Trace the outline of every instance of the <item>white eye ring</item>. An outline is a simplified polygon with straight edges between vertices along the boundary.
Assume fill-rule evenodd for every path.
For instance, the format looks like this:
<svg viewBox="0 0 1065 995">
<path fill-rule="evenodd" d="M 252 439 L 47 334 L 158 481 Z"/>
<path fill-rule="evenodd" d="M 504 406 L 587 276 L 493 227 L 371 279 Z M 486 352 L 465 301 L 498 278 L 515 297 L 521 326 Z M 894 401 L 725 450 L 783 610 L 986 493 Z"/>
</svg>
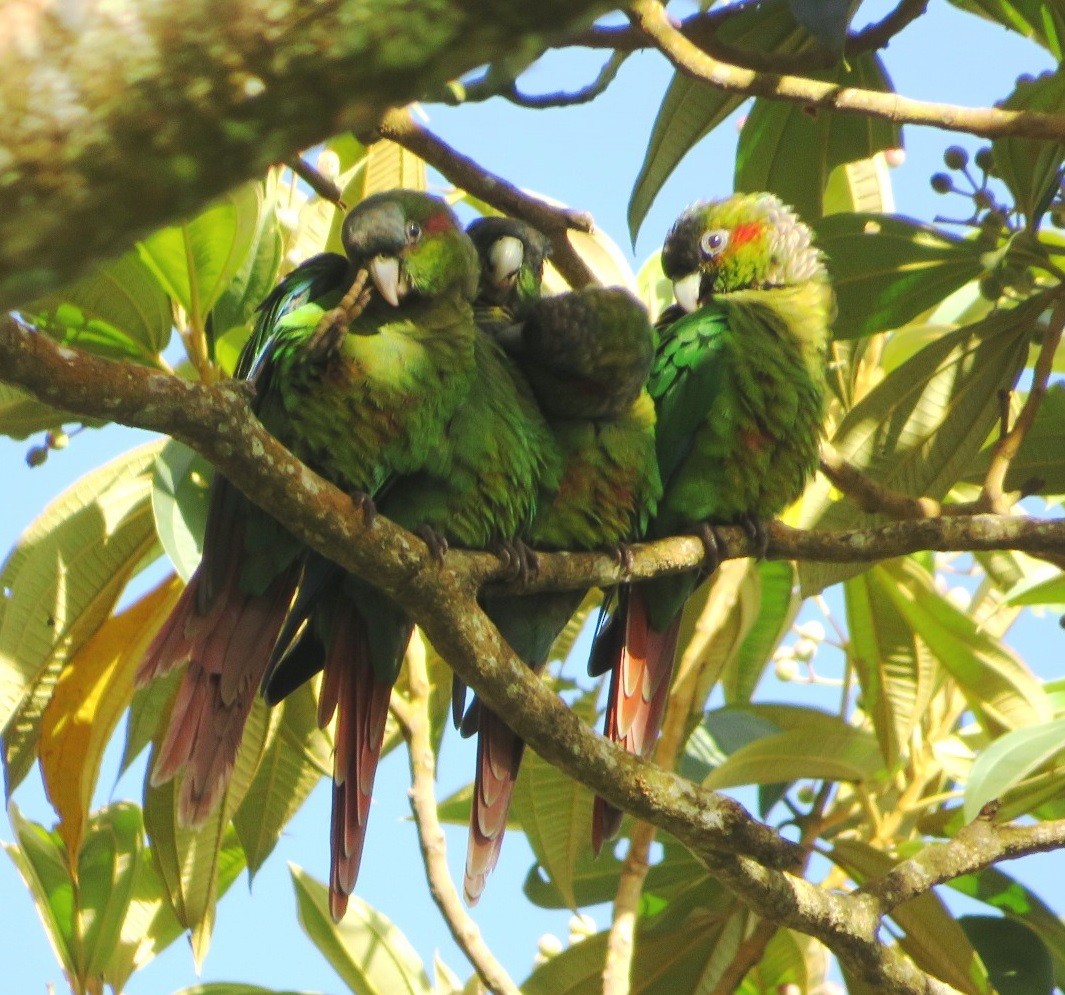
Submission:
<svg viewBox="0 0 1065 995">
<path fill-rule="evenodd" d="M 729 234 L 728 230 L 722 229 L 704 232 L 699 241 L 700 250 L 703 256 L 707 258 L 712 258 L 720 254 L 727 246 L 729 239 Z"/>
</svg>

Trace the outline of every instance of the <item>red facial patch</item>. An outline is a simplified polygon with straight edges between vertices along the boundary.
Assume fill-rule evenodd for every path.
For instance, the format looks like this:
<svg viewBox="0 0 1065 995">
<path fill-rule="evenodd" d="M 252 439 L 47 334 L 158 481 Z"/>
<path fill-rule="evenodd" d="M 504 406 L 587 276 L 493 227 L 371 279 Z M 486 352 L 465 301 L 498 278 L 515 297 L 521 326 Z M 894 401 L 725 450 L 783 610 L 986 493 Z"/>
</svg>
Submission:
<svg viewBox="0 0 1065 995">
<path fill-rule="evenodd" d="M 751 241 L 761 235 L 764 230 L 764 226 L 760 223 L 756 222 L 752 222 L 736 226 L 732 231 L 729 240 L 729 245 L 730 249 L 735 249 Z"/>
<path fill-rule="evenodd" d="M 423 233 L 430 235 L 438 234 L 453 229 L 453 222 L 449 213 L 441 211 L 428 217 L 422 225 Z"/>
</svg>

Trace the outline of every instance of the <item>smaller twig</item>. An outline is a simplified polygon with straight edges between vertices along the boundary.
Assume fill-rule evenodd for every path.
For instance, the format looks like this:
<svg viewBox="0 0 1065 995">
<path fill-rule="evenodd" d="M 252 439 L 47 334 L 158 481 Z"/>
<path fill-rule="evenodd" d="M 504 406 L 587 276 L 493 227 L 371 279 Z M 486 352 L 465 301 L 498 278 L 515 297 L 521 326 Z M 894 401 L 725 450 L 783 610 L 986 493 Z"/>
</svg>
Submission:
<svg viewBox="0 0 1065 995">
<path fill-rule="evenodd" d="M 614 80 L 629 53 L 615 52 L 609 58 L 595 78 L 590 84 L 575 91 L 558 91 L 550 93 L 532 95 L 521 92 L 514 81 L 500 91 L 500 95 L 516 105 L 531 109 L 540 109 L 577 106 L 590 102 L 603 93 Z"/>
<path fill-rule="evenodd" d="M 479 929 L 464 907 L 447 868 L 445 836 L 437 816 L 435 792 L 435 757 L 432 744 L 429 707 L 430 689 L 423 642 L 418 638 L 411 643 L 406 658 L 409 693 L 408 703 L 393 693 L 390 707 L 408 747 L 411 776 L 410 804 L 419 836 L 419 843 L 431 895 L 442 915 L 452 936 L 489 990 L 500 995 L 520 995 L 519 989 L 485 943 Z"/>
<path fill-rule="evenodd" d="M 998 825 L 982 815 L 962 828 L 950 841 L 929 844 L 913 857 L 899 864 L 880 877 L 867 882 L 857 892 L 875 898 L 883 916 L 900 905 L 928 892 L 935 886 L 962 875 L 977 871 L 1003 860 L 1054 850 L 1065 846 L 1065 818 L 1028 825 Z"/>
<path fill-rule="evenodd" d="M 294 156 L 284 161 L 285 165 L 297 176 L 309 185 L 315 193 L 337 206 L 341 211 L 346 211 L 347 207 L 342 198 L 342 192 L 336 184 L 300 156 Z"/>
<path fill-rule="evenodd" d="M 852 499 L 866 513 L 882 513 L 901 520 L 935 517 L 946 512 L 940 502 L 924 497 L 915 498 L 890 489 L 874 480 L 841 456 L 833 446 L 826 441 L 821 444 L 820 469 L 835 487 Z"/>
<path fill-rule="evenodd" d="M 981 497 L 986 504 L 986 510 L 1002 514 L 1009 513 L 1012 502 L 1003 491 L 1005 480 L 1011 464 L 1033 424 L 1047 389 L 1055 355 L 1065 327 L 1065 298 L 1061 298 L 1056 304 L 1044 334 L 1034 369 L 1032 385 L 1021 411 L 1012 427 L 1007 426 L 993 448 L 989 465 L 982 488 Z M 1008 414 L 1008 396 L 1005 408 Z"/>
<path fill-rule="evenodd" d="M 589 213 L 555 206 L 524 192 L 502 178 L 486 170 L 469 157 L 462 154 L 415 121 L 407 109 L 393 109 L 383 116 L 378 128 L 378 134 L 395 142 L 417 155 L 457 186 L 478 197 L 502 212 L 529 222 L 551 239 L 553 249 L 552 262 L 571 286 L 579 287 L 598 282 L 590 268 L 570 244 L 566 236 L 569 230 L 591 232 L 595 224 Z"/>
</svg>

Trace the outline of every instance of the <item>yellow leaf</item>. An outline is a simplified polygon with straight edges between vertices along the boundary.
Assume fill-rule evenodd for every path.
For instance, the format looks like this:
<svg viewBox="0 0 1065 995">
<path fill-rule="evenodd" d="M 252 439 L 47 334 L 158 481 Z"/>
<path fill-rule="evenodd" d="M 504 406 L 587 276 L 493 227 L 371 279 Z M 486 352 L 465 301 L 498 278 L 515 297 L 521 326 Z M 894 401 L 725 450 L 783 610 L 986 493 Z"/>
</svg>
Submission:
<svg viewBox="0 0 1065 995">
<path fill-rule="evenodd" d="M 46 793 L 60 819 L 58 831 L 66 844 L 72 867 L 76 867 L 86 821 L 104 750 L 119 720 L 131 700 L 136 669 L 152 637 L 174 605 L 183 585 L 177 577 L 171 576 L 134 604 L 105 621 L 62 670 L 41 720 L 39 754 Z"/>
</svg>

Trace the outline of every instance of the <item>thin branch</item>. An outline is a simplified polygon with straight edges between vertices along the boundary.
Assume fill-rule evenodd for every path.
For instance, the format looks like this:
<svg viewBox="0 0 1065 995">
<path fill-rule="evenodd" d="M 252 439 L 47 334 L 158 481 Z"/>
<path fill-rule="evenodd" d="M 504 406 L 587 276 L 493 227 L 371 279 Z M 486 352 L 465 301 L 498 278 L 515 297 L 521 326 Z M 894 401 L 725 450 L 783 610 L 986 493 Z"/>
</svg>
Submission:
<svg viewBox="0 0 1065 995">
<path fill-rule="evenodd" d="M 296 175 L 306 182 L 318 196 L 334 204 L 342 211 L 346 211 L 347 207 L 342 198 L 342 190 L 331 180 L 299 155 L 285 159 L 285 165 Z"/>
<path fill-rule="evenodd" d="M 989 510 L 1002 514 L 1008 513 L 1012 503 L 1003 491 L 1007 473 L 1035 419 L 1046 392 L 1053 367 L 1054 358 L 1065 326 L 1065 300 L 1058 300 L 1043 336 L 1033 375 L 1032 385 L 1022 408 L 1013 426 L 1004 432 L 993 448 L 981 495 Z"/>
<path fill-rule="evenodd" d="M 501 96 L 518 106 L 530 109 L 541 109 L 578 106 L 590 102 L 603 93 L 615 79 L 628 54 L 615 52 L 610 57 L 592 82 L 576 91 L 558 91 L 550 93 L 532 95 L 523 93 L 514 81 L 500 91 Z"/>
<path fill-rule="evenodd" d="M 591 232 L 595 224 L 589 213 L 555 206 L 522 191 L 501 177 L 488 171 L 416 122 L 407 109 L 394 109 L 383 116 L 377 129 L 377 135 L 393 141 L 419 156 L 457 186 L 483 200 L 504 213 L 528 221 L 551 239 L 553 249 L 552 262 L 571 286 L 578 287 L 596 283 L 596 278 L 585 262 L 573 249 L 566 236 L 569 230 Z"/>
<path fill-rule="evenodd" d="M 798 103 L 811 110 L 820 108 L 847 113 L 855 113 L 900 124 L 920 124 L 992 138 L 1009 135 L 1060 141 L 1065 133 L 1065 115 L 1028 111 L 1013 111 L 994 108 L 977 108 L 913 100 L 892 93 L 853 88 L 802 77 L 750 70 L 714 58 L 701 50 L 672 25 L 664 8 L 657 0 L 633 0 L 629 13 L 630 18 L 654 43 L 679 72 L 727 92 Z"/>
<path fill-rule="evenodd" d="M 950 841 L 929 844 L 913 857 L 898 864 L 883 876 L 868 882 L 860 889 L 861 893 L 876 899 L 883 914 L 887 914 L 900 905 L 925 893 L 935 886 L 986 867 L 999 861 L 1065 848 L 1065 819 L 1041 822 L 1032 825 L 996 824 L 990 819 L 982 816 L 965 826 Z"/>
<path fill-rule="evenodd" d="M 438 818 L 435 791 L 436 765 L 431 733 L 430 705 L 430 688 L 423 641 L 416 639 L 411 642 L 406 658 L 409 692 L 409 704 L 393 694 L 391 708 L 408 746 L 412 785 L 410 793 L 410 803 L 418 833 L 421 852 L 431 895 L 442 915 L 454 940 L 463 951 L 486 987 L 498 995 L 520 995 L 520 990 L 486 944 L 478 927 L 466 910 L 448 871 L 444 833 Z"/>
<path fill-rule="evenodd" d="M 862 511 L 869 513 L 882 513 L 900 520 L 935 517 L 943 513 L 943 506 L 940 502 L 924 497 L 913 497 L 888 488 L 874 480 L 839 454 L 831 444 L 826 441 L 821 444 L 819 468 L 834 486 L 853 500 Z"/>
</svg>

